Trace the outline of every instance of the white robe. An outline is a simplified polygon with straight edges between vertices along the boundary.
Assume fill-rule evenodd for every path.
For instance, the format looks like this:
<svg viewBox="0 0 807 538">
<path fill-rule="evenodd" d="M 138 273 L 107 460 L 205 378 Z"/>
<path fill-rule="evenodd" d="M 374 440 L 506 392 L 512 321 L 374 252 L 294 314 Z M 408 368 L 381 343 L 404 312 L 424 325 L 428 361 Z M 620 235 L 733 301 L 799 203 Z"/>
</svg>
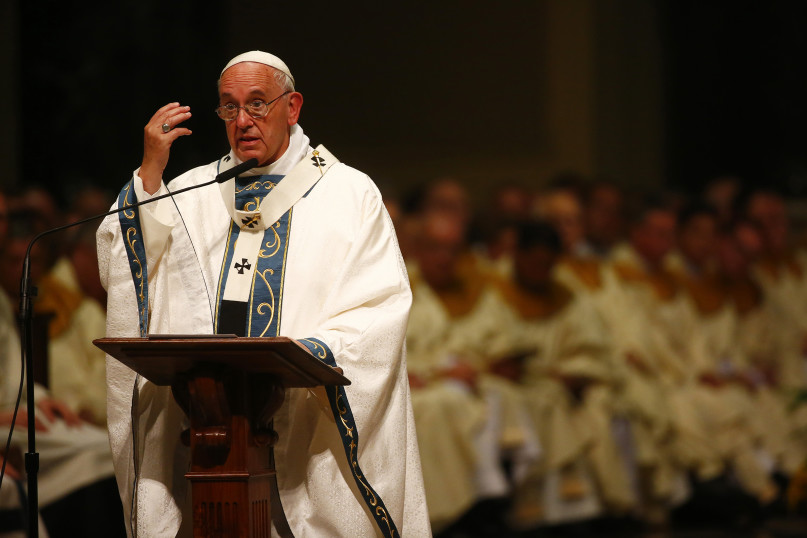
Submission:
<svg viewBox="0 0 807 538">
<path fill-rule="evenodd" d="M 342 164 L 335 164 L 293 208 L 287 254 L 279 334 L 293 338 L 317 338 L 326 344 L 352 384 L 345 389 L 360 433 L 359 462 L 368 482 L 377 490 L 402 536 L 426 536 L 430 533 L 406 371 L 404 340 L 412 294 L 391 222 L 375 185 L 367 176 Z M 174 536 L 182 524 L 182 533 L 191 526 L 184 472 L 188 466 L 188 452 L 177 440 L 185 419 L 173 400 L 169 389 L 140 380 L 136 413 L 131 411 L 135 373 L 113 359 L 108 360 L 108 421 L 119 486 L 128 520 L 135 521 L 140 536 Z M 328 404 L 306 389 L 290 389 L 273 425 L 280 437 L 275 453 L 281 499 L 294 536 L 372 536 L 381 535 L 355 484 Z M 164 218 L 174 204 L 161 202 L 149 211 L 154 221 L 141 211 L 147 242 L 151 333 L 212 333 L 211 313 L 231 221 L 218 187 L 214 185 L 174 197 L 187 228 L 175 219 L 166 225 Z M 105 219 L 98 232 L 100 275 L 108 291 L 108 336 L 139 336 L 137 307 L 132 278 L 117 217 Z M 286 175 L 305 155 L 309 141 L 295 125 L 290 146 L 280 160 L 261 173 Z M 171 183 L 172 190 L 209 181 L 216 173 L 216 162 L 186 172 Z M 189 235 L 201 265 L 202 282 L 195 257 L 182 247 Z M 136 511 L 132 506 L 136 456 L 139 469 Z M 133 445 L 132 414 L 137 415 L 137 444 Z"/>
<path fill-rule="evenodd" d="M 94 299 L 84 295 L 81 291 L 74 267 L 67 258 L 62 258 L 55 265 L 50 273 L 61 285 L 83 296 L 79 306 L 71 313 L 69 325 L 49 342 L 49 371 L 50 389 L 53 397 L 66 403 L 74 412 L 89 411 L 92 415 L 94 423 L 103 427 L 106 421 L 106 390 L 105 355 L 103 351 L 93 345 L 92 341 L 103 336 L 106 317 L 101 305 Z"/>
</svg>

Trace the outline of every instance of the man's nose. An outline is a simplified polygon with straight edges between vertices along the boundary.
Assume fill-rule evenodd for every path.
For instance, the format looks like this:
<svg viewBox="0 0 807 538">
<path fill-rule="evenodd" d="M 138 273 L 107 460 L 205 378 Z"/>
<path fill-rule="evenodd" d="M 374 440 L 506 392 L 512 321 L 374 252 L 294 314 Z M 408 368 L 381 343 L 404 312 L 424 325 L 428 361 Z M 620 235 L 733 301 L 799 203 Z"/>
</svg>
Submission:
<svg viewBox="0 0 807 538">
<path fill-rule="evenodd" d="M 253 118 L 248 114 L 244 108 L 239 108 L 236 118 L 236 124 L 239 128 L 243 129 L 247 128 L 253 124 Z"/>
</svg>

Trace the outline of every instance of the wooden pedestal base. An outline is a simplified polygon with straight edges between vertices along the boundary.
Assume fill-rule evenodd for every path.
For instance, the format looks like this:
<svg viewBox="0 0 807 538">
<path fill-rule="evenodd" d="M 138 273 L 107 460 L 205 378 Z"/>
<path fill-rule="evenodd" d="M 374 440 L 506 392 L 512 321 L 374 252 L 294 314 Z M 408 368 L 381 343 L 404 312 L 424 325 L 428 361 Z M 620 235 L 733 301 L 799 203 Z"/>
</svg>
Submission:
<svg viewBox="0 0 807 538">
<path fill-rule="evenodd" d="M 271 427 L 271 418 L 283 402 L 284 390 L 274 377 L 229 370 L 222 367 L 212 367 L 206 370 L 196 369 L 173 384 L 174 397 L 190 419 L 191 429 L 183 433 L 183 442 L 192 449 L 192 469 L 184 476 L 191 481 L 194 524 L 194 538 L 270 538 L 273 513 L 272 483 L 275 473 L 271 451 L 278 437 Z"/>
</svg>

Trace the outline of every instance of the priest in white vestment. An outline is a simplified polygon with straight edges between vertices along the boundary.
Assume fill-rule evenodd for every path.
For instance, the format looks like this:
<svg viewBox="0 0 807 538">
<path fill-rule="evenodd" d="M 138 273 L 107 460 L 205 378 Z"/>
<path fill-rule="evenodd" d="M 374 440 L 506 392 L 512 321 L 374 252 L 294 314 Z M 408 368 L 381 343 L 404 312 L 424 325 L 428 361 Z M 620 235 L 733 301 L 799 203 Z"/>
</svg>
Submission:
<svg viewBox="0 0 807 538">
<path fill-rule="evenodd" d="M 787 392 L 781 393 L 783 382 L 787 377 L 799 378 L 802 373 L 795 367 L 801 360 L 801 348 L 795 327 L 796 323 L 783 313 L 779 306 L 763 290 L 760 284 L 752 277 L 750 265 L 754 254 L 748 250 L 747 244 L 752 241 L 759 243 L 758 231 L 747 223 L 734 224 L 733 233 L 722 237 L 719 250 L 721 266 L 736 316 L 734 341 L 738 344 L 740 362 L 734 375 L 747 389 L 753 404 L 751 415 L 752 428 L 767 453 L 773 460 L 776 470 L 791 477 L 807 459 L 807 446 L 805 436 L 790 413 Z"/>
<path fill-rule="evenodd" d="M 718 220 L 716 212 L 709 206 L 694 205 L 681 212 L 679 226 L 679 250 L 668 257 L 667 264 L 680 283 L 687 299 L 678 321 L 680 332 L 688 335 L 688 369 L 691 377 L 690 396 L 697 406 L 710 433 L 710 438 L 726 463 L 730 465 L 740 485 L 763 504 L 771 503 L 777 495 L 777 488 L 769 476 L 768 456 L 760 457 L 761 445 L 759 434 L 755 431 L 753 417 L 756 410 L 748 391 L 737 375 L 743 368 L 742 348 L 737 339 L 738 312 L 734 308 L 724 280 L 716 269 L 717 233 Z"/>
<path fill-rule="evenodd" d="M 676 215 L 665 203 L 652 202 L 645 205 L 633 220 L 629 242 L 617 247 L 613 253 L 610 264 L 619 284 L 621 294 L 633 315 L 614 327 L 619 329 L 615 334 L 629 354 L 626 397 L 628 404 L 650 427 L 646 433 L 659 432 L 659 426 L 669 425 L 669 438 L 656 438 L 662 452 L 668 452 L 675 464 L 693 472 L 699 480 L 710 480 L 721 474 L 724 468 L 720 455 L 714 446 L 704 420 L 691 396 L 692 374 L 689 364 L 689 342 L 691 333 L 681 330 L 680 321 L 687 308 L 687 299 L 673 275 L 664 266 L 664 260 L 675 244 L 676 230 Z M 637 430 L 641 448 L 642 427 Z"/>
<path fill-rule="evenodd" d="M 106 423 L 106 384 L 104 352 L 92 344 L 93 340 L 104 336 L 106 321 L 106 316 L 102 306 L 98 301 L 84 293 L 79 284 L 79 276 L 69 257 L 62 257 L 54 265 L 50 272 L 39 285 L 40 291 L 35 311 L 51 312 L 55 314 L 50 323 L 49 354 L 49 386 L 54 397 L 66 403 L 72 411 L 91 423 L 104 427 Z M 93 245 L 92 250 L 94 256 L 95 249 Z"/>
<path fill-rule="evenodd" d="M 435 530 L 441 530 L 457 520 L 477 502 L 505 497 L 510 491 L 510 481 L 501 464 L 506 455 L 513 459 L 513 480 L 520 480 L 519 471 L 538 455 L 538 445 L 525 408 L 515 384 L 490 374 L 489 368 L 497 340 L 503 332 L 501 308 L 490 274 L 486 273 L 466 247 L 462 222 L 442 211 L 432 210 L 424 220 L 417 245 L 418 270 L 412 278 L 413 302 L 407 340 L 410 377 L 413 381 L 413 402 L 431 519 Z"/>
<path fill-rule="evenodd" d="M 546 223 L 534 222 L 518 226 L 513 277 L 498 284 L 498 295 L 503 310 L 499 315 L 511 350 L 523 350 L 525 356 L 519 377 L 521 392 L 544 447 L 542 458 L 532 468 L 516 497 L 514 516 L 519 525 L 526 527 L 537 524 L 562 524 L 598 516 L 608 508 L 624 511 L 632 502 L 623 463 L 610 440 L 610 430 L 607 418 L 603 420 L 598 396 L 601 386 L 610 382 L 609 343 L 605 328 L 591 302 L 585 296 L 575 293 L 551 276 L 561 249 L 560 239 L 554 229 Z M 597 458 L 608 453 L 608 470 Z M 622 505 L 610 504 L 621 496 Z"/>
<path fill-rule="evenodd" d="M 343 399 L 353 412 L 355 443 L 348 448 L 323 391 L 290 389 L 273 422 L 281 440 L 274 446 L 280 496 L 288 523 L 295 536 L 430 536 L 430 531 L 406 372 L 404 340 L 411 298 L 407 276 L 391 223 L 376 187 L 367 176 L 343 164 L 320 145 L 315 151 L 297 123 L 302 101 L 287 66 L 277 57 L 256 50 L 232 59 L 220 77 L 218 114 L 225 122 L 231 152 L 223 158 L 183 174 L 170 183 L 171 190 L 203 183 L 238 163 L 257 158 L 259 165 L 243 177 L 178 195 L 104 221 L 98 232 L 100 273 L 109 295 L 108 336 L 136 336 L 148 333 L 198 333 L 231 332 L 248 336 L 285 336 L 296 339 L 329 364 L 341 368 L 353 384 L 343 389 Z M 108 421 L 118 481 L 131 536 L 184 536 L 192 528 L 184 476 L 189 456 L 178 437 L 186 422 L 168 388 L 154 386 L 112 359 L 108 360 Z M 146 127 L 144 161 L 118 199 L 123 206 L 169 190 L 161 178 L 173 141 L 191 133 L 181 124 L 190 117 L 190 109 L 173 102 L 157 111 Z"/>
</svg>

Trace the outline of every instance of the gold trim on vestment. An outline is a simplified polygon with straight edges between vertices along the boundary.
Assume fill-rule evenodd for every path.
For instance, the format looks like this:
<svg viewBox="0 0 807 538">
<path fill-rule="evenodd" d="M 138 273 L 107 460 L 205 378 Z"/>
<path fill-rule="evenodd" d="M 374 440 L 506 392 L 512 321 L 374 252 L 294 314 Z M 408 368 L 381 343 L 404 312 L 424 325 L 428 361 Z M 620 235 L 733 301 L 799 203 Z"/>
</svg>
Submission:
<svg viewBox="0 0 807 538">
<path fill-rule="evenodd" d="M 573 292 L 561 283 L 554 281 L 550 283 L 546 293 L 536 293 L 512 281 L 503 279 L 495 279 L 495 285 L 503 300 L 513 308 L 524 319 L 545 319 L 551 317 L 561 311 L 570 303 L 574 296 Z"/>
<path fill-rule="evenodd" d="M 615 273 L 620 280 L 632 284 L 638 283 L 650 286 L 656 298 L 664 302 L 671 300 L 676 296 L 679 290 L 679 284 L 671 273 L 664 269 L 653 272 L 647 272 L 628 263 L 617 262 L 613 265 Z"/>
<path fill-rule="evenodd" d="M 595 259 L 578 257 L 565 256 L 561 260 L 558 265 L 567 267 L 585 287 L 592 291 L 600 290 L 603 285 L 603 280 L 601 270 L 601 262 Z"/>
<path fill-rule="evenodd" d="M 262 307 L 267 307 L 270 309 L 269 318 L 263 330 L 259 336 L 264 338 L 274 318 L 276 309 L 274 292 L 266 276 L 267 272 L 273 275 L 274 271 L 270 268 L 268 268 L 263 271 L 255 271 L 255 273 L 259 275 L 268 289 L 271 303 L 266 303 L 264 302 L 260 303 L 256 309 L 257 314 L 261 316 L 266 315 L 262 311 Z M 252 312 L 251 308 L 252 302 L 252 298 L 250 301 L 250 327 L 252 320 Z"/>
<path fill-rule="evenodd" d="M 349 446 L 350 450 L 349 459 L 352 472 L 357 482 L 359 482 L 366 492 L 365 498 L 370 506 L 374 507 L 376 515 L 381 516 L 381 520 L 387 524 L 390 536 L 394 536 L 394 531 L 390 523 L 388 514 L 384 508 L 378 503 L 378 499 L 371 488 L 366 482 L 363 477 L 358 471 L 359 467 L 356 450 L 357 446 L 355 438 L 353 434 L 354 430 L 344 418 L 347 413 L 347 409 L 344 404 L 339 405 L 343 399 L 343 391 L 337 391 L 335 403 L 340 416 L 340 420 L 345 430 L 344 436 L 348 437 L 350 440 Z"/>
<path fill-rule="evenodd" d="M 277 184 L 268 180 L 263 181 L 256 181 L 250 184 L 240 188 L 235 187 L 235 194 L 237 194 L 244 191 L 248 191 L 261 189 L 270 190 Z"/>
<path fill-rule="evenodd" d="M 699 312 L 706 315 L 715 313 L 727 304 L 729 297 L 728 291 L 718 275 L 714 273 L 710 273 L 705 275 L 695 276 L 680 274 L 676 274 L 675 276 L 687 294 L 692 300 Z"/>
<path fill-rule="evenodd" d="M 464 253 L 458 263 L 455 279 L 451 284 L 439 289 L 432 287 L 431 288 L 450 318 L 460 318 L 472 312 L 481 298 L 486 287 L 490 283 L 491 275 L 479 268 L 478 263 L 471 253 Z M 419 283 L 419 278 L 413 278 L 412 286 L 416 287 Z"/>
<path fill-rule="evenodd" d="M 280 284 L 280 290 L 278 302 L 278 307 L 282 310 L 283 295 L 285 284 L 285 272 L 288 255 L 288 250 L 291 226 L 292 224 L 293 206 L 288 212 L 287 230 L 283 256 L 283 264 L 281 269 Z M 277 332 L 276 337 L 280 332 L 280 318 L 277 325 Z"/>
</svg>

